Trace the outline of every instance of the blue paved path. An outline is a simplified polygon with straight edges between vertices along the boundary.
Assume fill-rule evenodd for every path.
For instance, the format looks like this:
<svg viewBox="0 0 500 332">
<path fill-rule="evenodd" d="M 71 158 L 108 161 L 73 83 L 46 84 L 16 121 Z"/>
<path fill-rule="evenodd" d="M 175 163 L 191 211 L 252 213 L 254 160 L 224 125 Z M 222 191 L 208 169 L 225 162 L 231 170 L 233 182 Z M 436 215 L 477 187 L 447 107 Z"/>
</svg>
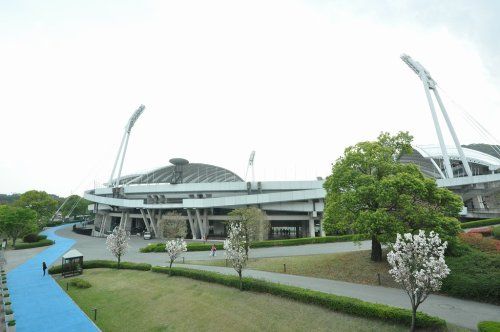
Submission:
<svg viewBox="0 0 500 332">
<path fill-rule="evenodd" d="M 48 274 L 43 278 L 42 267 L 43 260 L 49 265 L 54 263 L 59 264 L 58 258 L 68 251 L 76 241 L 58 236 L 54 232 L 63 227 L 69 227 L 64 225 L 43 232 L 48 238 L 56 241 L 56 243 L 7 274 L 8 286 L 11 296 L 12 306 L 16 322 L 16 330 L 20 332 L 30 331 L 99 331 L 93 323 Z"/>
</svg>

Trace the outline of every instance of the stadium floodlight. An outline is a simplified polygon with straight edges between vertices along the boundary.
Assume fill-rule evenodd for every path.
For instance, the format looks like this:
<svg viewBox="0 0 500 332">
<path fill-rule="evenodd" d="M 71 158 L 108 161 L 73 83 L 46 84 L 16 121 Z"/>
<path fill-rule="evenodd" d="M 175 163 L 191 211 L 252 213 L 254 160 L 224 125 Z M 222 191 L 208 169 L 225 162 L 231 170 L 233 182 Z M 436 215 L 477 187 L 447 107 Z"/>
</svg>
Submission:
<svg viewBox="0 0 500 332">
<path fill-rule="evenodd" d="M 436 83 L 433 79 L 428 71 L 417 61 L 416 61 L 406 54 L 402 54 L 400 57 L 421 79 L 421 80 L 426 82 L 429 86 L 430 89 L 434 89 L 436 87 Z"/>
<path fill-rule="evenodd" d="M 139 107 L 133 114 L 130 118 L 127 125 L 126 129 L 128 133 L 130 133 L 132 129 L 132 128 L 139 117 L 143 112 L 145 108 L 145 106 L 141 104 Z"/>
<path fill-rule="evenodd" d="M 112 187 L 114 186 L 118 186 L 120 181 L 121 176 L 121 172 L 128 144 L 130 133 L 135 123 L 140 116 L 144 112 L 145 106 L 141 104 L 137 110 L 133 113 L 126 125 L 124 135 L 123 135 L 118 153 L 114 163 L 113 169 L 109 179 L 108 186 Z M 121 159 L 118 175 L 116 181 L 113 181 L 113 178 L 116 168 L 119 159 Z"/>
<path fill-rule="evenodd" d="M 472 176 L 471 170 L 451 121 L 438 92 L 436 88 L 437 84 L 426 69 L 417 61 L 413 60 L 409 55 L 403 54 L 400 57 L 419 77 L 422 80 L 434 123 L 436 132 L 441 150 L 445 167 L 445 173 L 447 178 L 454 178 L 453 171 L 451 167 L 450 159 L 444 141 L 439 122 L 430 91 L 432 91 L 437 101 L 447 125 L 461 159 L 464 168 L 468 176 Z"/>
</svg>

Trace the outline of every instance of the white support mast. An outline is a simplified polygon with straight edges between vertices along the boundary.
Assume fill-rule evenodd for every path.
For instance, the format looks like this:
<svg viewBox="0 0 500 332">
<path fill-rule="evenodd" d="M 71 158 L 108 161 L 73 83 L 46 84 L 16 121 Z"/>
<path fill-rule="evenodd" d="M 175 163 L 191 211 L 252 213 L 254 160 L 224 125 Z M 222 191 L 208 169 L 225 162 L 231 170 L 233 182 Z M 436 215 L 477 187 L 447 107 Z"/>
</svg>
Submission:
<svg viewBox="0 0 500 332">
<path fill-rule="evenodd" d="M 133 113 L 128 122 L 123 136 L 121 142 L 114 164 L 112 172 L 109 179 L 108 186 L 112 187 L 114 186 L 118 186 L 120 181 L 122 169 L 126 152 L 131 131 L 135 123 L 146 107 L 144 105 L 140 105 L 138 109 Z M 113 181 L 113 177 L 115 173 L 116 167 L 119 159 L 121 159 L 118 173 L 117 177 L 115 181 Z"/>
<path fill-rule="evenodd" d="M 445 173 L 447 178 L 452 178 L 454 177 L 448 153 L 441 130 L 439 122 L 430 91 L 433 92 L 453 139 L 456 148 L 459 153 L 463 166 L 468 176 L 473 176 L 470 167 L 448 115 L 436 88 L 437 84 L 433 79 L 428 71 L 418 62 L 412 59 L 409 55 L 403 54 L 401 58 L 419 77 L 422 81 L 431 112 L 435 128 L 443 157 L 445 168 Z"/>
<path fill-rule="evenodd" d="M 245 175 L 245 181 L 247 181 L 248 172 L 249 168 L 251 168 L 252 176 L 252 183 L 255 182 L 254 167 L 254 165 L 255 151 L 252 151 L 249 158 Z"/>
</svg>

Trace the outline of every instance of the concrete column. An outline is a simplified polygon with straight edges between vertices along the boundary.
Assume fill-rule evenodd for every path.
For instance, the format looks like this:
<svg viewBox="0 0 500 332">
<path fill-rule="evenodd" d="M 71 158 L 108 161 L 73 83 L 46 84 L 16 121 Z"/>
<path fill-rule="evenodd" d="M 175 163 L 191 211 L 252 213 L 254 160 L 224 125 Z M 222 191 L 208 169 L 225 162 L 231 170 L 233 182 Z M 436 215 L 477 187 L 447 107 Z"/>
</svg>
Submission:
<svg viewBox="0 0 500 332">
<path fill-rule="evenodd" d="M 315 237 L 315 230 L 314 223 L 314 219 L 310 218 L 312 219 L 309 219 L 309 236 L 311 237 Z"/>
<path fill-rule="evenodd" d="M 188 208 L 187 210 L 187 214 L 192 234 L 192 238 L 195 239 L 199 238 L 198 235 L 198 231 L 195 225 L 195 223 L 193 219 L 193 217 L 190 210 Z"/>
<path fill-rule="evenodd" d="M 326 236 L 323 226 L 323 221 L 324 220 L 320 219 L 320 233 L 321 237 L 322 237 Z"/>
<path fill-rule="evenodd" d="M 140 212 L 142 216 L 147 232 L 151 232 L 151 227 L 150 229 L 149 223 L 143 209 L 140 209 Z"/>
<path fill-rule="evenodd" d="M 199 209 L 195 209 L 196 221 L 197 219 L 198 226 L 200 230 L 200 234 L 201 238 L 204 238 L 206 234 L 205 232 L 205 228 L 203 227 L 203 223 L 202 219 L 200 215 Z"/>
<path fill-rule="evenodd" d="M 119 228 L 121 229 L 125 219 L 125 212 L 122 212 L 121 215 L 120 219 Z"/>
</svg>

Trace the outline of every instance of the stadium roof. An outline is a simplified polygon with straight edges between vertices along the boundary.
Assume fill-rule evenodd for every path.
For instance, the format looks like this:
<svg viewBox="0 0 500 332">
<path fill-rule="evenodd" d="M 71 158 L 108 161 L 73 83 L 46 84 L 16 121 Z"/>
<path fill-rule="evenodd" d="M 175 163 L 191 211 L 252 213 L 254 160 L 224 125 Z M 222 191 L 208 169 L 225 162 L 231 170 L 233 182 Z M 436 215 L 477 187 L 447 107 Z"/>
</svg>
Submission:
<svg viewBox="0 0 500 332">
<path fill-rule="evenodd" d="M 243 182 L 243 179 L 233 172 L 218 166 L 200 163 L 188 163 L 181 166 L 182 178 L 182 183 L 201 183 L 224 182 Z M 140 174 L 136 174 L 133 176 L 125 176 L 120 182 L 120 184 L 130 185 L 137 184 L 171 183 L 176 176 L 175 172 L 179 172 L 178 166 L 172 165 L 159 168 Z"/>
<path fill-rule="evenodd" d="M 468 148 L 462 147 L 463 151 L 467 160 L 470 162 L 486 166 L 488 166 L 490 170 L 495 170 L 500 169 L 500 159 L 479 151 Z M 439 145 L 422 145 L 420 146 L 415 146 L 415 150 L 416 150 L 425 158 L 441 159 L 443 158 L 441 150 Z M 460 160 L 460 156 L 456 147 L 452 146 L 447 146 L 447 149 L 450 159 L 456 160 Z"/>
</svg>

